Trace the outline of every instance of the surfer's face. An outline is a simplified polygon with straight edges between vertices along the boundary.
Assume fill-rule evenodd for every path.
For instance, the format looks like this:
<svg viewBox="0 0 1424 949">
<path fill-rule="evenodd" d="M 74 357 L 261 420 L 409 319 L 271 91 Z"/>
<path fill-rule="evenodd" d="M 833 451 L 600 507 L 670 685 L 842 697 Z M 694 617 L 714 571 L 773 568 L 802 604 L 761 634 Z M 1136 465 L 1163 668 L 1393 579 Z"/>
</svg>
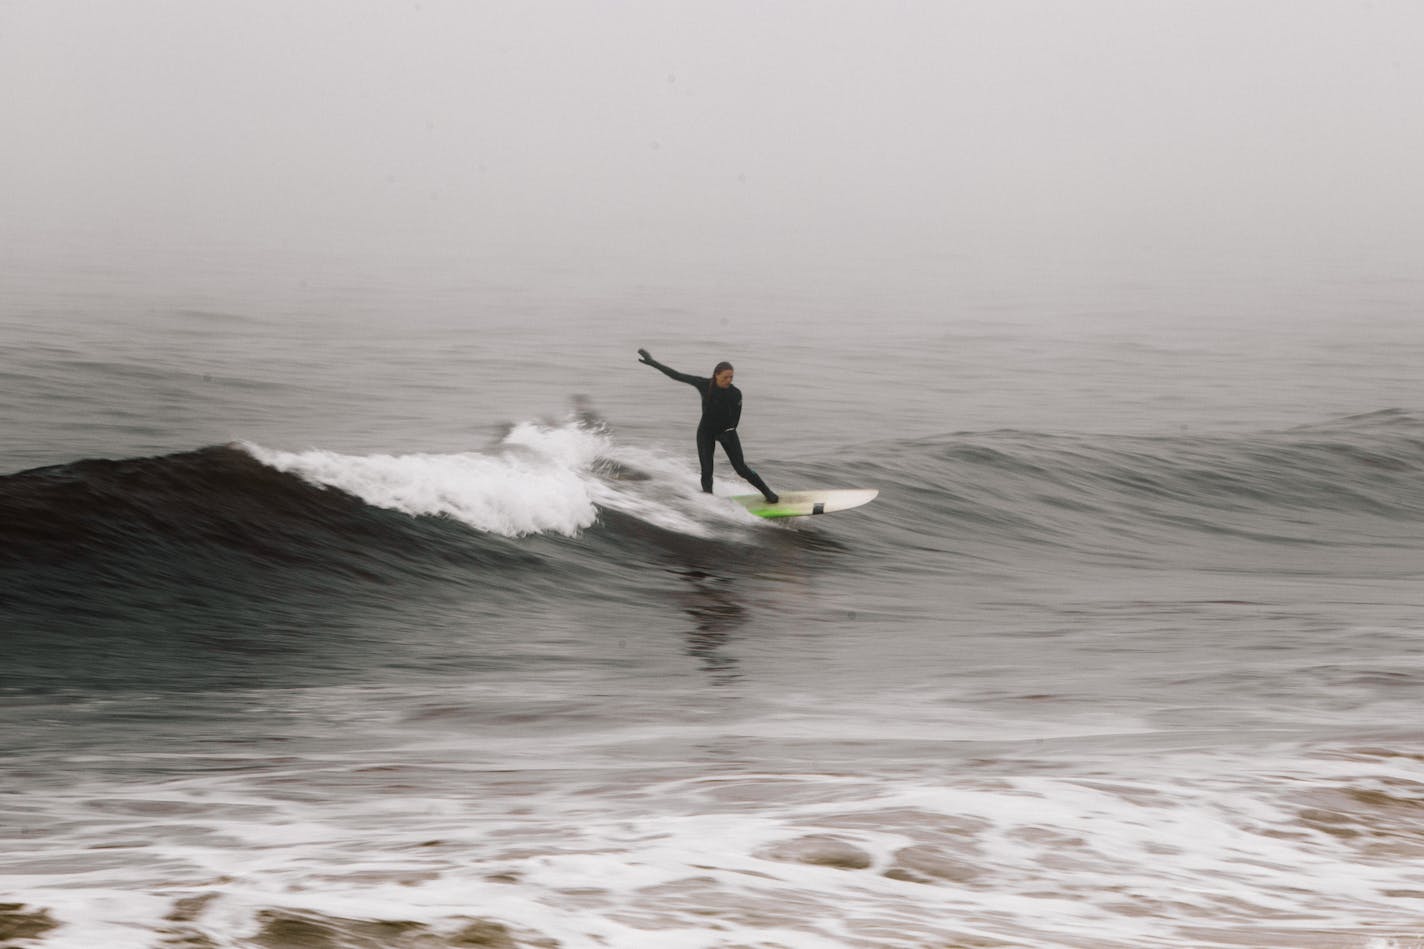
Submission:
<svg viewBox="0 0 1424 949">
<path fill-rule="evenodd" d="M 714 379 L 715 384 L 720 388 L 728 388 L 732 383 L 734 372 L 732 369 L 726 369 L 715 374 Z"/>
</svg>

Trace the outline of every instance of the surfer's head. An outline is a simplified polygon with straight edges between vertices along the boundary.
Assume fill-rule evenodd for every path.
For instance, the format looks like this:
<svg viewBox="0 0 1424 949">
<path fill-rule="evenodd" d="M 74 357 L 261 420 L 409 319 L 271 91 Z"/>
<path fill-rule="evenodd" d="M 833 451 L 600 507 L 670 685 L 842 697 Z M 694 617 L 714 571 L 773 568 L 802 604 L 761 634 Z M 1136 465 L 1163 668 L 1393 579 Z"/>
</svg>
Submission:
<svg viewBox="0 0 1424 949">
<path fill-rule="evenodd" d="M 731 386 L 734 375 L 734 369 L 730 362 L 722 361 L 717 364 L 714 370 L 712 378 L 713 383 L 716 387 L 725 389 Z"/>
</svg>

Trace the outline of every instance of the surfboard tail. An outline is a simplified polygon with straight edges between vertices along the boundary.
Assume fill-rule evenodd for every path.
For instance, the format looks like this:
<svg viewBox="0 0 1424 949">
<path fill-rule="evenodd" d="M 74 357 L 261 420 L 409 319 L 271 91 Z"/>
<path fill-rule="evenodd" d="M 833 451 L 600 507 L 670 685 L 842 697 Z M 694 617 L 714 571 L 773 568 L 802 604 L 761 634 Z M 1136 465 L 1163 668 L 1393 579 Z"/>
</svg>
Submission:
<svg viewBox="0 0 1424 949">
<path fill-rule="evenodd" d="M 777 518 L 820 515 L 853 509 L 868 503 L 878 495 L 878 489 L 817 489 L 780 492 L 778 502 L 767 502 L 762 495 L 739 495 L 729 498 L 745 507 L 750 513 L 765 518 Z"/>
</svg>

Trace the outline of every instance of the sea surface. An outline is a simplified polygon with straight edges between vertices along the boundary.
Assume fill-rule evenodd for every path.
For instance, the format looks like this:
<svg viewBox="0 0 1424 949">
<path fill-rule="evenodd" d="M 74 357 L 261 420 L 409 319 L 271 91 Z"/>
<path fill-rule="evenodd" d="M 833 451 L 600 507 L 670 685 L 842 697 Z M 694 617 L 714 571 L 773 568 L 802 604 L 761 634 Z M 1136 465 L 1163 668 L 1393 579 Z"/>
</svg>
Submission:
<svg viewBox="0 0 1424 949">
<path fill-rule="evenodd" d="M 269 250 L 14 256 L 0 298 L 0 946 L 78 949 L 417 949 L 478 946 L 649 949 L 904 947 L 1419 949 L 1424 940 L 1424 284 L 1417 271 L 1336 260 L 1329 266 L 1155 268 L 1062 256 L 806 260 L 792 271 L 561 265 L 417 254 L 380 260 Z M 638 346 L 685 373 L 736 364 L 748 460 L 774 488 L 877 487 L 879 499 L 853 513 L 766 523 L 696 489 L 696 394 L 636 362 Z M 719 455 L 717 494 L 747 493 Z"/>
</svg>

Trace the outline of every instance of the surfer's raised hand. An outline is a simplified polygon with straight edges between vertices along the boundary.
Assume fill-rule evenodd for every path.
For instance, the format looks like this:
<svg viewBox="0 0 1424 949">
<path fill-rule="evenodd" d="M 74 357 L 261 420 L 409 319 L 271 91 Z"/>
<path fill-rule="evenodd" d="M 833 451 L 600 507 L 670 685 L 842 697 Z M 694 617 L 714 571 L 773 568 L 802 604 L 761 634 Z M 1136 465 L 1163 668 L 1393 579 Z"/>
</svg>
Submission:
<svg viewBox="0 0 1424 949">
<path fill-rule="evenodd" d="M 656 365 L 656 362 L 646 349 L 639 348 L 637 351 L 640 357 L 639 362 L 650 365 Z"/>
</svg>

